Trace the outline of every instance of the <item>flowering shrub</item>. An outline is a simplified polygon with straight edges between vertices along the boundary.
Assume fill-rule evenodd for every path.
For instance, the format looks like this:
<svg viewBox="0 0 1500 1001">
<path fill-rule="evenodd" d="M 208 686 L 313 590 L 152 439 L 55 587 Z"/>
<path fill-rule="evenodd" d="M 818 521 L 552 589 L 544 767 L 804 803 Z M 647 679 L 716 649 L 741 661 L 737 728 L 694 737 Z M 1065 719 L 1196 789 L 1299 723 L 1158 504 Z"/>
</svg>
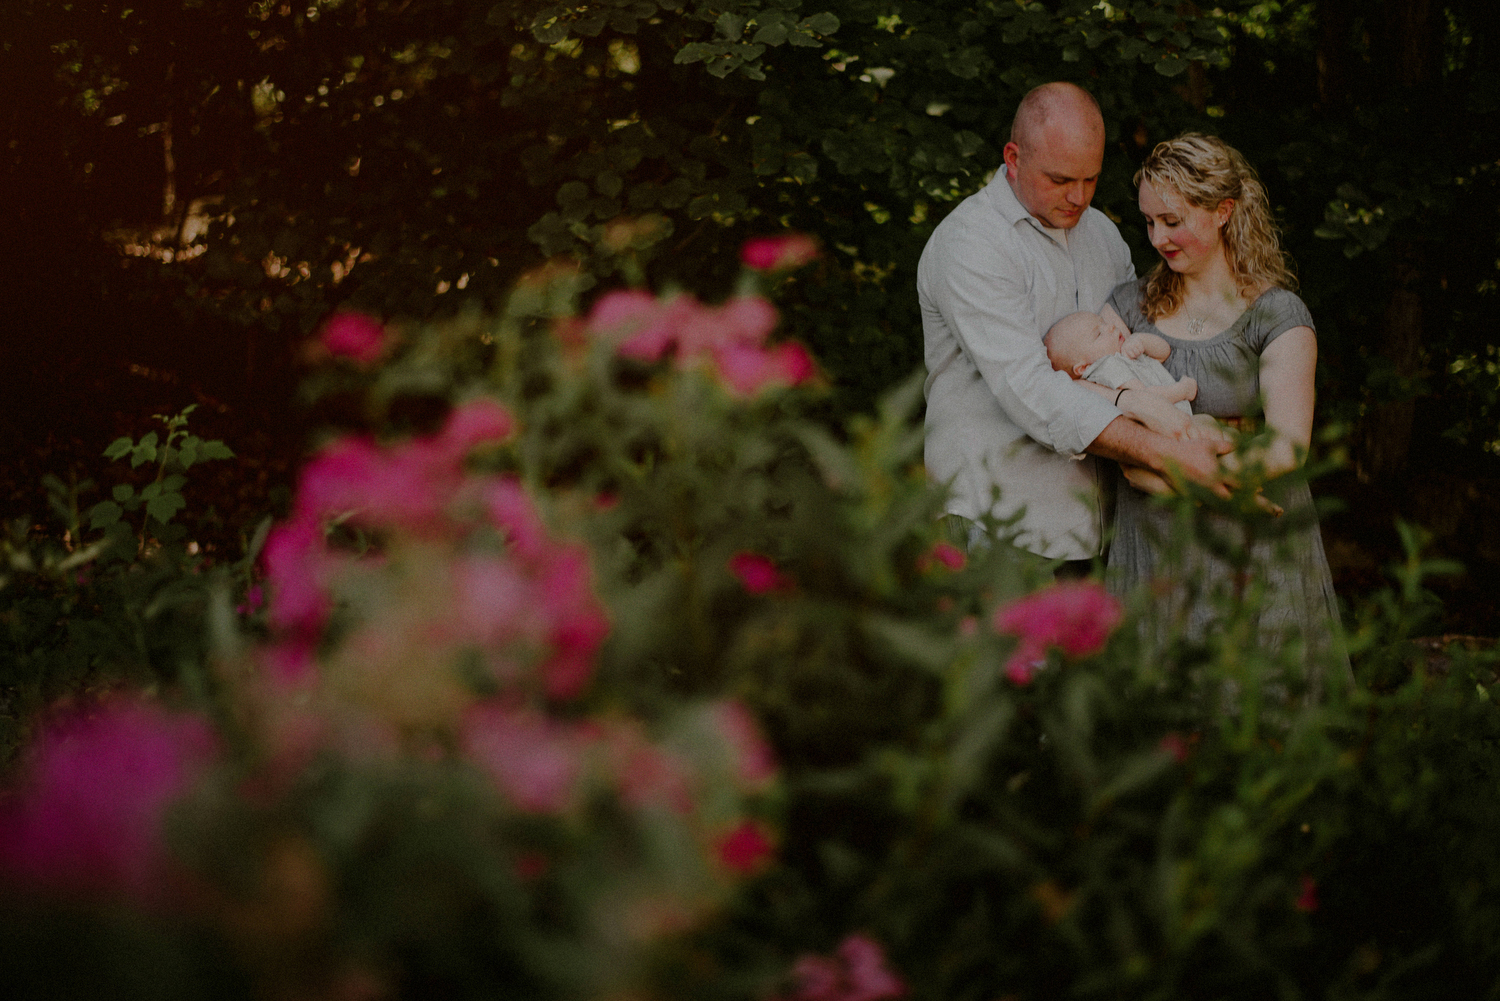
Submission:
<svg viewBox="0 0 1500 1001">
<path fill-rule="evenodd" d="M 313 372 L 308 391 L 355 399 L 369 426 L 331 438 L 306 463 L 288 513 L 229 567 L 209 568 L 163 550 L 138 553 L 127 579 L 155 582 L 128 627 L 90 620 L 91 539 L 73 553 L 26 539 L 5 542 L 4 614 L 23 639 L 64 623 L 97 645 L 40 644 L 25 665 L 97 685 L 104 664 L 144 658 L 155 695 L 88 694 L 39 724 L 9 777 L 0 842 L 0 954 L 23 996 L 53 986 L 31 956 L 148 955 L 151 984 L 178 970 L 215 972 L 173 991 L 207 998 L 228 982 L 271 996 L 776 999 L 870 1001 L 896 997 L 1485 997 L 1500 966 L 1500 870 L 1485 861 L 1500 812 L 1486 779 L 1500 764 L 1492 662 L 1456 651 L 1446 676 L 1431 677 L 1411 655 L 1429 571 L 1415 544 L 1392 592 L 1350 618 L 1361 686 L 1347 687 L 1331 669 L 1321 697 L 1285 680 L 1303 648 L 1258 644 L 1254 589 L 1202 594 L 1220 627 L 1190 641 L 1159 625 L 1149 592 L 1116 600 L 1091 583 L 1058 584 L 1002 543 L 964 553 L 939 537 L 944 496 L 920 474 L 919 380 L 895 388 L 875 411 L 833 428 L 815 418 L 822 391 L 801 348 L 774 341 L 775 307 L 752 293 L 756 275 L 806 259 L 792 244 L 746 248 L 750 276 L 726 303 L 608 291 L 580 311 L 575 271 L 557 264 L 521 283 L 503 315 L 379 330 L 378 353 Z M 369 324 L 324 344 L 351 359 L 377 342 Z M 1184 543 L 1214 501 L 1178 505 Z M 100 963 L 94 993 L 129 979 Z"/>
</svg>

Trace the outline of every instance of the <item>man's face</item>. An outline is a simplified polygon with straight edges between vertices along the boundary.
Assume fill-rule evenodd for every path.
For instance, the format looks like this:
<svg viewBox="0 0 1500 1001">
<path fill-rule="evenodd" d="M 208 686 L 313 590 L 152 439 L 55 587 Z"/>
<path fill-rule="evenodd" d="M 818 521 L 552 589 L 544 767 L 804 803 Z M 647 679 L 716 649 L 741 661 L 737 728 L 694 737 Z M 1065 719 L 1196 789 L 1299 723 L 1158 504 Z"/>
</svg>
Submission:
<svg viewBox="0 0 1500 1001">
<path fill-rule="evenodd" d="M 1012 141 L 1003 149 L 1008 175 L 1018 199 L 1028 212 L 1049 227 L 1069 230 L 1076 225 L 1091 202 L 1102 165 L 1103 143 L 1098 131 L 1084 123 L 1071 123 L 1066 117 L 1060 116 L 1026 139 L 1024 147 Z"/>
</svg>

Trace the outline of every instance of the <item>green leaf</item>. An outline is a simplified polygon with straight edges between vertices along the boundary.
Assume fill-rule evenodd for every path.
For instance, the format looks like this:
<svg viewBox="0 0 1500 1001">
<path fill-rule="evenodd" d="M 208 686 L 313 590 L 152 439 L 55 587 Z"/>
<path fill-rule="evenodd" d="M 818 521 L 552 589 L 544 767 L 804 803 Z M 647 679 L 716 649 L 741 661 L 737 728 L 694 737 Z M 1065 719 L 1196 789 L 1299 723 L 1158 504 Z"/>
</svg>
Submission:
<svg viewBox="0 0 1500 1001">
<path fill-rule="evenodd" d="M 144 463 L 155 461 L 157 457 L 157 451 L 158 435 L 154 432 L 150 432 L 137 443 L 132 450 L 131 459 L 132 469 Z"/>
<path fill-rule="evenodd" d="M 111 460 L 115 460 L 121 458 L 133 449 L 133 441 L 128 437 L 121 437 L 112 442 L 104 452 L 104 457 Z"/>
<path fill-rule="evenodd" d="M 785 168 L 787 174 L 803 184 L 811 183 L 816 179 L 818 168 L 817 160 L 811 155 L 803 151 L 796 151 L 785 155 Z"/>
<path fill-rule="evenodd" d="M 727 39 L 737 40 L 742 36 L 747 17 L 726 12 L 719 17 L 715 23 L 718 33 Z"/>
<path fill-rule="evenodd" d="M 105 528 L 118 522 L 123 514 L 123 509 L 117 504 L 111 501 L 104 501 L 95 505 L 90 509 L 88 517 L 91 530 Z"/>
<path fill-rule="evenodd" d="M 117 502 L 123 502 L 129 499 L 134 493 L 134 489 L 132 485 L 128 484 L 121 484 L 115 486 L 112 490 L 112 495 Z"/>
<path fill-rule="evenodd" d="M 172 474 L 165 477 L 162 481 L 162 489 L 166 491 L 179 491 L 186 482 L 186 477 L 180 474 Z"/>
<path fill-rule="evenodd" d="M 786 24 L 777 23 L 765 25 L 758 30 L 751 40 L 756 43 L 772 46 L 779 46 L 786 42 L 788 37 L 788 28 Z"/>
<path fill-rule="evenodd" d="M 815 32 L 821 35 L 831 35 L 837 32 L 840 26 L 839 18 L 830 12 L 823 12 L 811 16 L 803 20 L 798 26 L 802 30 Z"/>
<path fill-rule="evenodd" d="M 228 459 L 236 457 L 234 452 L 220 440 L 200 442 L 198 462 L 217 459 Z"/>
<path fill-rule="evenodd" d="M 141 490 L 140 496 L 143 501 L 152 501 L 162 493 L 163 485 L 159 482 L 154 482 L 149 484 Z"/>
<path fill-rule="evenodd" d="M 178 452 L 178 461 L 183 469 L 188 469 L 197 461 L 199 445 L 203 442 L 194 436 L 188 436 L 182 444 Z"/>
<path fill-rule="evenodd" d="M 1157 73 L 1166 77 L 1174 77 L 1187 70 L 1189 64 L 1186 60 L 1173 56 L 1169 56 L 1155 63 L 1154 67 Z"/>
<path fill-rule="evenodd" d="M 185 501 L 180 493 L 172 492 L 164 492 L 147 503 L 147 511 L 150 516 L 160 522 L 165 523 L 169 521 L 177 511 L 182 510 L 186 506 Z"/>
</svg>

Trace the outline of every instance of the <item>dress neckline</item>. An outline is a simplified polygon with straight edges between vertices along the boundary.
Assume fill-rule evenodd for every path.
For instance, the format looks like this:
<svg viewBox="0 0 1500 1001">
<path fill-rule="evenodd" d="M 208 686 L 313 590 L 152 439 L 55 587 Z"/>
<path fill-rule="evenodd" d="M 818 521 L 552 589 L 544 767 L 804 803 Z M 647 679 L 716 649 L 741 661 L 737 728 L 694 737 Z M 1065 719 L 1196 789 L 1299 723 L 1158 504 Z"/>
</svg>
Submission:
<svg viewBox="0 0 1500 1001">
<path fill-rule="evenodd" d="M 1210 337 L 1197 339 L 1179 338 L 1162 332 L 1154 321 L 1148 321 L 1155 332 L 1169 342 L 1178 345 L 1204 345 L 1213 343 L 1225 338 L 1241 327 L 1259 302 L 1268 295 L 1277 290 L 1278 286 L 1273 285 L 1262 292 L 1238 315 L 1232 324 Z"/>
</svg>

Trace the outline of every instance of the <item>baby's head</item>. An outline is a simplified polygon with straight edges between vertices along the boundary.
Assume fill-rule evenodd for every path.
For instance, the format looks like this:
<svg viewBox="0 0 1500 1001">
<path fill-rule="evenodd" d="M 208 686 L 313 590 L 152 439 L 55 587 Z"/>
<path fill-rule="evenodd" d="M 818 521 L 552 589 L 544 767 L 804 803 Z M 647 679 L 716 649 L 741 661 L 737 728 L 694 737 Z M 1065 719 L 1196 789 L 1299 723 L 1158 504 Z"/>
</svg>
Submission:
<svg viewBox="0 0 1500 1001">
<path fill-rule="evenodd" d="M 1082 311 L 1070 314 L 1056 321 L 1044 336 L 1044 344 L 1054 370 L 1068 372 L 1072 378 L 1080 378 L 1085 370 L 1100 358 L 1119 351 L 1124 339 L 1122 335 L 1105 323 L 1097 313 Z"/>
</svg>

